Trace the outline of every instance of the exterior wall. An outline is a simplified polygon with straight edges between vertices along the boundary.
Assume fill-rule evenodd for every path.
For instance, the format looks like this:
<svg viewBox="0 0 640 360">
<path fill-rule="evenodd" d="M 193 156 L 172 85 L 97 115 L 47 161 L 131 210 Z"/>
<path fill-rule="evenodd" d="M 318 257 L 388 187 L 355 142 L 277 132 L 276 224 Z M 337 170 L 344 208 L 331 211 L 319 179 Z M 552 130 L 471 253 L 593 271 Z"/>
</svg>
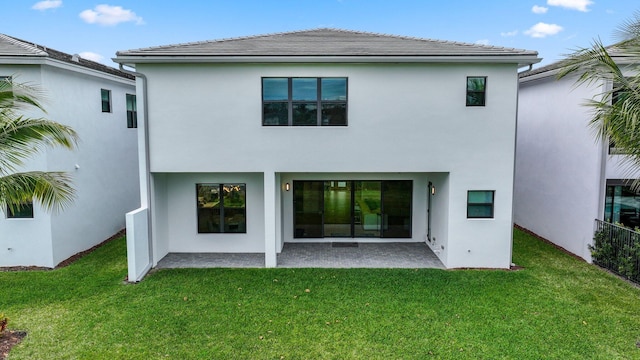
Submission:
<svg viewBox="0 0 640 360">
<path fill-rule="evenodd" d="M 169 211 L 158 216 L 158 222 L 166 224 L 166 240 L 168 252 L 244 252 L 263 253 L 265 249 L 264 215 L 263 208 L 264 197 L 263 184 L 263 175 L 259 173 L 227 174 L 213 173 L 208 174 L 199 173 L 195 174 L 165 174 L 166 182 L 166 191 L 161 194 L 157 191 L 156 198 L 166 195 L 166 199 L 158 199 L 158 204 L 164 204 Z M 198 234 L 197 229 L 197 206 L 196 187 L 197 183 L 246 183 L 246 190 L 247 232 L 243 234 Z M 158 236 L 162 237 L 163 233 L 158 231 Z"/>
<path fill-rule="evenodd" d="M 600 87 L 574 86 L 575 78 L 567 78 L 557 81 L 551 76 L 546 78 L 521 83 L 519 100 L 514 212 L 515 223 L 526 228 L 589 261 L 591 256 L 588 247 L 592 240 L 594 219 L 602 217 L 601 199 L 604 194 L 602 179 L 603 173 L 603 156 L 606 151 L 601 143 L 597 143 L 588 124 L 591 118 L 590 109 L 583 105 L 586 100 L 603 91 Z"/>
<path fill-rule="evenodd" d="M 77 197 L 73 204 L 62 212 L 51 214 L 40 211 L 34 214 L 34 219 L 20 221 L 20 227 L 12 219 L 11 238 L 15 239 L 14 252 L 22 251 L 32 254 L 26 257 L 13 259 L 0 255 L 0 266 L 33 265 L 52 267 L 76 253 L 88 249 L 104 240 L 125 227 L 125 213 L 139 206 L 138 162 L 137 155 L 137 130 L 127 128 L 125 93 L 135 94 L 135 87 L 132 81 L 109 75 L 101 77 L 90 75 L 85 71 L 74 71 L 48 65 L 32 66 L 27 70 L 23 67 L 11 67 L 11 74 L 18 75 L 16 80 L 20 82 L 31 82 L 43 88 L 45 92 L 43 104 L 47 111 L 46 118 L 71 126 L 78 133 L 80 140 L 77 150 L 49 149 L 37 160 L 38 164 L 30 169 L 49 171 L 65 171 L 72 175 Z M 101 113 L 100 88 L 112 90 L 112 113 Z M 42 230 L 32 235 L 34 226 Z M 47 261 L 43 261 L 41 251 L 46 254 Z M 3 217 L 2 222 L 11 222 Z"/>
<path fill-rule="evenodd" d="M 167 65 L 137 64 L 137 70 L 150 78 L 148 87 L 150 168 L 152 173 L 183 173 L 190 177 L 195 173 L 278 173 L 282 174 L 321 173 L 436 173 L 449 174 L 438 179 L 443 185 L 447 199 L 441 206 L 447 218 L 438 220 L 447 227 L 437 230 L 440 255 L 447 266 L 509 267 L 510 262 L 517 78 L 515 65 L 423 64 L 304 64 L 209 64 Z M 348 127 L 262 127 L 261 77 L 348 77 Z M 496 190 L 495 219 L 471 220 L 466 218 L 467 190 Z M 483 107 L 465 107 L 466 76 L 487 76 L 487 105 Z M 166 239 L 156 231 L 155 242 L 165 249 L 175 249 L 177 239 Z M 167 201 L 178 201 L 172 195 L 171 182 L 185 179 L 167 175 Z M 282 215 L 283 232 L 287 231 L 288 216 Z M 186 234 L 170 228 L 168 232 L 182 238 Z M 180 213 L 168 203 L 171 218 Z M 242 251 L 262 251 L 252 245 Z M 196 206 L 188 199 L 191 213 Z M 177 87 L 181 91 L 166 91 Z"/>
</svg>

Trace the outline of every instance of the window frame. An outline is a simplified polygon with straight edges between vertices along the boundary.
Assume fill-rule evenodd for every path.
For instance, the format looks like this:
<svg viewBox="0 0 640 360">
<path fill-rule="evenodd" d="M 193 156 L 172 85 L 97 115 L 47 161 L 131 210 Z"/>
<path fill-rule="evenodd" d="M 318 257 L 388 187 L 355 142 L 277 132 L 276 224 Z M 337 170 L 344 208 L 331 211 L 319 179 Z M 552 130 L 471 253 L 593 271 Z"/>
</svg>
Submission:
<svg viewBox="0 0 640 360">
<path fill-rule="evenodd" d="M 290 77 L 270 76 L 261 78 L 261 91 L 262 113 L 262 126 L 273 127 L 283 126 L 294 127 L 302 126 L 333 127 L 337 127 L 348 126 L 348 77 L 331 76 L 327 77 Z M 322 100 L 322 79 L 343 79 L 345 83 L 345 100 Z M 293 87 L 294 79 L 316 79 L 316 100 L 294 100 Z M 287 100 L 265 100 L 265 90 L 264 79 L 287 79 Z M 264 109 L 266 104 L 287 104 L 287 124 L 265 124 L 265 113 Z M 294 115 L 295 105 L 306 104 L 310 104 L 314 103 L 316 107 L 316 120 L 315 124 L 294 124 Z M 323 124 L 323 105 L 344 105 L 344 109 L 345 117 L 344 124 Z"/>
<path fill-rule="evenodd" d="M 487 76 L 466 76 L 466 92 L 465 101 L 467 107 L 486 107 L 487 83 Z M 473 90 L 469 88 L 469 79 L 483 79 L 484 82 L 482 91 Z M 482 100 L 481 104 L 474 104 L 469 102 L 469 94 L 482 94 Z"/>
<path fill-rule="evenodd" d="M 112 111 L 112 95 L 111 90 L 107 89 L 102 89 L 101 87 L 101 109 L 103 113 L 111 113 Z M 105 107 L 105 103 L 104 94 L 107 94 L 106 104 L 108 108 L 106 111 Z"/>
<path fill-rule="evenodd" d="M 125 98 L 127 118 L 127 128 L 137 128 L 137 102 L 136 95 L 134 94 L 127 94 L 129 93 L 125 94 Z M 132 100 L 132 106 L 133 110 L 129 110 L 130 100 L 131 98 Z"/>
<path fill-rule="evenodd" d="M 227 183 L 196 183 L 195 189 L 196 191 L 196 228 L 198 234 L 247 234 L 247 202 L 246 183 L 225 182 Z M 200 216 L 200 208 L 201 210 L 199 195 L 200 186 L 218 187 L 220 202 L 219 227 L 218 231 L 201 231 Z M 225 231 L 225 220 L 224 189 L 225 186 L 241 186 L 244 190 L 244 204 L 243 211 L 244 209 L 243 219 L 244 226 L 242 227 L 242 231 Z"/>
<path fill-rule="evenodd" d="M 625 98 L 628 96 L 625 92 L 620 90 L 615 90 L 620 87 L 620 83 L 614 83 L 612 89 L 610 103 L 611 107 L 615 105 L 621 97 Z M 608 141 L 608 155 L 627 155 L 628 153 L 624 151 L 620 148 L 618 148 L 613 140 L 609 138 Z"/>
<path fill-rule="evenodd" d="M 467 190 L 467 219 L 493 219 L 495 216 L 495 190 Z M 491 193 L 491 202 L 482 202 L 484 203 L 476 202 L 470 202 L 470 193 Z M 470 208 L 475 207 L 485 207 L 490 206 L 490 216 L 475 216 L 470 214 Z"/>
<path fill-rule="evenodd" d="M 32 199 L 22 203 L 19 206 L 23 209 L 20 209 L 18 213 L 14 212 L 10 205 L 6 205 L 6 210 L 5 214 L 7 219 L 34 219 L 34 208 Z"/>
</svg>

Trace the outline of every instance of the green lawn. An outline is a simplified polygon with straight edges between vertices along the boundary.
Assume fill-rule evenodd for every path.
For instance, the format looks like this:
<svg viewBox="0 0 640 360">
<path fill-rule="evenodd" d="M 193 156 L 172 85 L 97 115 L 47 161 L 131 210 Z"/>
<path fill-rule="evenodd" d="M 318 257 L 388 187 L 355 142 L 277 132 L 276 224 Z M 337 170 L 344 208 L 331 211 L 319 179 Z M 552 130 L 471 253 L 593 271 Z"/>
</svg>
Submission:
<svg viewBox="0 0 640 360">
<path fill-rule="evenodd" d="M 597 359 L 640 358 L 640 290 L 594 267 L 579 261 L 517 230 L 514 242 L 514 261 L 525 268 L 519 271 L 400 269 L 194 269 L 157 271 L 137 285 L 123 285 L 126 268 L 124 239 L 113 241 L 67 268 L 42 272 L 0 272 L 3 295 L 0 299 L 0 311 L 10 317 L 10 329 L 28 330 L 28 336 L 11 353 L 10 359 L 197 359 L 426 359 L 430 358 L 471 359 Z"/>
</svg>

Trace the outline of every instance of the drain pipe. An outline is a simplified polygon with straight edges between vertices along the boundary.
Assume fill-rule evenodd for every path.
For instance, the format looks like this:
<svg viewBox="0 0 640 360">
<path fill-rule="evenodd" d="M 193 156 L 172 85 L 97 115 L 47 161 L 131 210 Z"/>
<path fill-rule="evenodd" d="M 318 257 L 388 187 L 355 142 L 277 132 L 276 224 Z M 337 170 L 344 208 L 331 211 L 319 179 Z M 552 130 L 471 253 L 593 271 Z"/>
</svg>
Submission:
<svg viewBox="0 0 640 360">
<path fill-rule="evenodd" d="M 140 204 L 146 206 L 147 210 L 147 215 L 149 263 L 149 268 L 151 268 L 153 261 L 153 240 L 151 206 L 151 183 L 150 166 L 149 143 L 148 116 L 148 101 L 147 88 L 148 80 L 145 74 L 134 71 L 125 69 L 123 63 L 119 63 L 119 67 L 120 71 L 130 74 L 142 80 L 143 114 L 143 133 L 144 137 L 145 165 L 146 195 L 146 204 Z"/>
</svg>

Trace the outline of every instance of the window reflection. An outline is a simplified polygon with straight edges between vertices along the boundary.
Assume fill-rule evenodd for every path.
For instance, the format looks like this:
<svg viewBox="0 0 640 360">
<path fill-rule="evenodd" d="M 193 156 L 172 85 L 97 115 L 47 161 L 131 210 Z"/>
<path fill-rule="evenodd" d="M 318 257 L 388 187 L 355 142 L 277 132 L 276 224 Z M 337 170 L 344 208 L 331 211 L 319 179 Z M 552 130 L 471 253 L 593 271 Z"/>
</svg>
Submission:
<svg viewBox="0 0 640 360">
<path fill-rule="evenodd" d="M 640 221 L 639 217 L 640 209 L 640 195 L 632 190 L 630 186 L 620 185 L 609 185 L 606 190 L 605 209 L 605 222 L 618 223 L 631 228 L 640 227 Z"/>
<path fill-rule="evenodd" d="M 198 230 L 199 233 L 246 233 L 246 184 L 197 184 Z"/>
</svg>

